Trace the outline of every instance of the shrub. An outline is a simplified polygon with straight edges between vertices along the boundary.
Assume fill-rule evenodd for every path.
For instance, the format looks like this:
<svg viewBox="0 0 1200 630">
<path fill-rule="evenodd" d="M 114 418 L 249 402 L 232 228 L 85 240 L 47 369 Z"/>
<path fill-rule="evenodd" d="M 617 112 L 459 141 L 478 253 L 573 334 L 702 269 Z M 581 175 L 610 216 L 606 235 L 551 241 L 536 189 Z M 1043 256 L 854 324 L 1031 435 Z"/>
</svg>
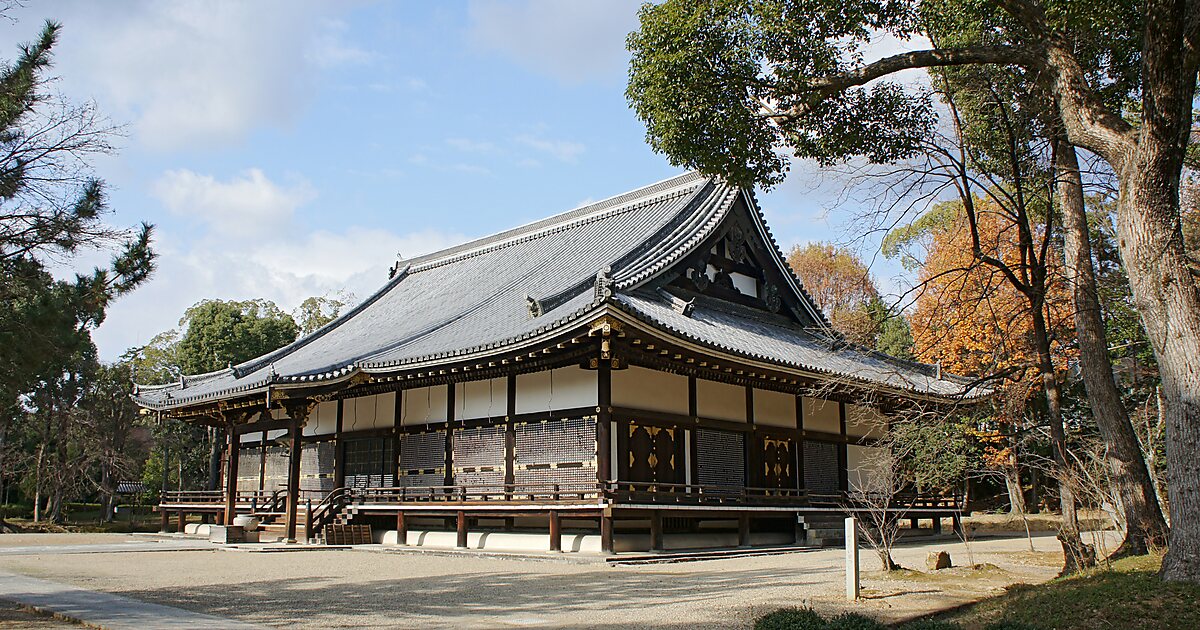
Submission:
<svg viewBox="0 0 1200 630">
<path fill-rule="evenodd" d="M 998 622 L 992 623 L 985 627 L 985 630 L 1040 630 L 1038 627 L 1020 622 L 1003 620 Z"/>
<path fill-rule="evenodd" d="M 754 626 L 755 630 L 824 630 L 827 626 L 825 620 L 812 609 L 788 608 L 772 612 L 757 619 Z"/>
<path fill-rule="evenodd" d="M 825 627 L 829 630 L 884 630 L 884 626 L 875 620 L 869 617 L 855 613 L 845 613 L 829 620 Z"/>
<path fill-rule="evenodd" d="M 961 630 L 961 625 L 952 622 L 933 620 L 916 620 L 900 626 L 900 630 Z"/>
</svg>

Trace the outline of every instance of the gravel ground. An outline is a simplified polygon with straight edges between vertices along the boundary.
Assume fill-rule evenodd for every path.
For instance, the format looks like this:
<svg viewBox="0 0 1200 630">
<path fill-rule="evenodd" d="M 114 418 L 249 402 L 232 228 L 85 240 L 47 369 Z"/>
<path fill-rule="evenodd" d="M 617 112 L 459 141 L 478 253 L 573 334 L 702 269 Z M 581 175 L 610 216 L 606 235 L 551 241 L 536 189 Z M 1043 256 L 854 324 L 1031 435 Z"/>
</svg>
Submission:
<svg viewBox="0 0 1200 630">
<path fill-rule="evenodd" d="M 271 553 L 218 550 L 144 553 L 135 551 L 78 555 L 0 556 L 0 568 L 167 605 L 279 627 L 416 627 L 493 628 L 497 627 L 620 628 L 748 627 L 756 616 L 782 606 L 808 605 L 828 613 L 851 608 L 887 620 L 897 620 L 973 601 L 1002 591 L 1008 583 L 1044 581 L 1056 575 L 1062 551 L 1053 536 L 1038 536 L 1034 554 L 1023 537 L 985 539 L 972 542 L 970 552 L 957 540 L 928 541 L 903 545 L 893 553 L 900 565 L 924 570 L 925 554 L 934 549 L 950 551 L 955 564 L 991 564 L 980 569 L 956 568 L 934 574 L 912 573 L 900 577 L 878 574 L 879 562 L 867 548 L 862 553 L 864 600 L 851 606 L 841 598 L 844 582 L 841 550 L 826 550 L 771 556 L 658 565 L 610 567 L 604 565 L 453 555 L 383 552 L 380 548 Z M 26 545 L 47 545 L 46 536 L 61 536 L 64 544 L 82 544 L 83 535 L 41 535 Z"/>
</svg>

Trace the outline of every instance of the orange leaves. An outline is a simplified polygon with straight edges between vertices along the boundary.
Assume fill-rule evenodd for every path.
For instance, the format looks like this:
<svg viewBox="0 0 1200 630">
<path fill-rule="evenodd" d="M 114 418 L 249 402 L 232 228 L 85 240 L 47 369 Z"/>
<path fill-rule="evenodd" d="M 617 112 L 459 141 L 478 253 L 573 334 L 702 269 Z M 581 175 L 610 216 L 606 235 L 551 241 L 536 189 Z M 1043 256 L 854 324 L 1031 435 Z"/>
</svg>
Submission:
<svg viewBox="0 0 1200 630">
<path fill-rule="evenodd" d="M 964 374 L 985 374 L 1011 370 L 1017 377 L 1032 377 L 1036 354 L 1033 336 L 1032 299 L 1017 288 L 1000 268 L 981 261 L 981 256 L 990 256 L 1002 262 L 1022 281 L 1041 271 L 1022 258 L 1017 228 L 1007 214 L 997 211 L 986 200 L 976 200 L 979 255 L 975 253 L 971 230 L 959 203 L 956 219 L 930 230 L 927 256 L 919 272 L 920 292 L 910 319 L 915 344 L 913 353 L 924 362 L 940 362 L 948 371 Z M 1053 356 L 1059 369 L 1065 369 L 1071 353 L 1063 340 L 1071 340 L 1071 300 L 1062 281 L 1060 256 L 1052 252 L 1049 259 L 1044 310 L 1051 328 Z"/>
<path fill-rule="evenodd" d="M 811 243 L 803 247 L 796 246 L 789 252 L 787 260 L 806 290 L 810 293 L 829 319 L 834 328 L 843 333 L 850 340 L 864 345 L 873 346 L 879 325 L 867 310 L 868 303 L 878 298 L 878 291 L 865 264 L 852 251 L 826 243 Z"/>
</svg>

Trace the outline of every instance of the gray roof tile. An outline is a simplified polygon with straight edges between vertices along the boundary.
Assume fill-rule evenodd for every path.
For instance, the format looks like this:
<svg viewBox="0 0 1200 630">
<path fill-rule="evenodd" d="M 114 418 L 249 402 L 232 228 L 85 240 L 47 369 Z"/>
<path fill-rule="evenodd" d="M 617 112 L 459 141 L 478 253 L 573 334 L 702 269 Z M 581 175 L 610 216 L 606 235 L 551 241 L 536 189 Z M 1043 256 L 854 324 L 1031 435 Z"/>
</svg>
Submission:
<svg viewBox="0 0 1200 630">
<path fill-rule="evenodd" d="M 721 226 L 742 190 L 690 173 L 511 230 L 408 261 L 377 293 L 318 331 L 276 351 L 233 368 L 182 379 L 182 383 L 138 388 L 134 397 L 149 408 L 174 408 L 260 391 L 270 384 L 302 384 L 340 378 L 359 370 L 378 372 L 497 350 L 557 328 L 607 306 L 596 303 L 592 289 L 598 271 L 611 267 L 616 303 L 679 334 L 770 361 L 830 373 L 853 373 L 865 381 L 937 395 L 948 395 L 950 384 L 930 379 L 910 363 L 908 368 L 876 358 L 823 349 L 814 335 L 783 324 L 765 327 L 745 313 L 698 306 L 689 320 L 655 295 L 647 297 L 636 288 L 675 264 Z M 536 318 L 529 315 L 527 298 L 537 299 L 546 311 Z"/>
</svg>

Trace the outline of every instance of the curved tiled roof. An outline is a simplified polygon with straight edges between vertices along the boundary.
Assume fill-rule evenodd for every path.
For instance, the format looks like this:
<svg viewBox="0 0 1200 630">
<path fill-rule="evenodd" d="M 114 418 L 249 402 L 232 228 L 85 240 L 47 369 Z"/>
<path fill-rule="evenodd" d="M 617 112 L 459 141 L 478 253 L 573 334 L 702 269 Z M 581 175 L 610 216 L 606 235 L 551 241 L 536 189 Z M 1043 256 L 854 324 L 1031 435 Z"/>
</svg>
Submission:
<svg viewBox="0 0 1200 630">
<path fill-rule="evenodd" d="M 788 270 L 751 195 L 720 181 L 689 173 L 517 228 L 407 261 L 377 293 L 314 333 L 276 351 L 234 367 L 164 385 L 137 387 L 135 400 L 156 410 L 175 408 L 259 392 L 272 385 L 306 385 L 341 379 L 359 371 L 380 372 L 498 352 L 614 307 L 622 307 L 676 334 L 773 362 L 826 373 L 858 372 L 868 382 L 936 395 L 947 395 L 949 387 L 932 382 L 910 364 L 915 374 L 902 383 L 870 358 L 849 359 L 829 349 L 827 322 Z M 736 313 L 719 316 L 707 305 L 689 320 L 638 288 L 672 267 L 721 230 L 739 199 L 748 207 L 762 239 L 767 240 L 781 271 L 793 285 L 787 288 L 806 309 L 821 330 L 805 332 L 795 323 L 767 330 Z M 615 294 L 609 303 L 596 299 L 594 287 L 597 273 L 609 268 Z M 530 316 L 530 299 L 545 312 Z"/>
</svg>

